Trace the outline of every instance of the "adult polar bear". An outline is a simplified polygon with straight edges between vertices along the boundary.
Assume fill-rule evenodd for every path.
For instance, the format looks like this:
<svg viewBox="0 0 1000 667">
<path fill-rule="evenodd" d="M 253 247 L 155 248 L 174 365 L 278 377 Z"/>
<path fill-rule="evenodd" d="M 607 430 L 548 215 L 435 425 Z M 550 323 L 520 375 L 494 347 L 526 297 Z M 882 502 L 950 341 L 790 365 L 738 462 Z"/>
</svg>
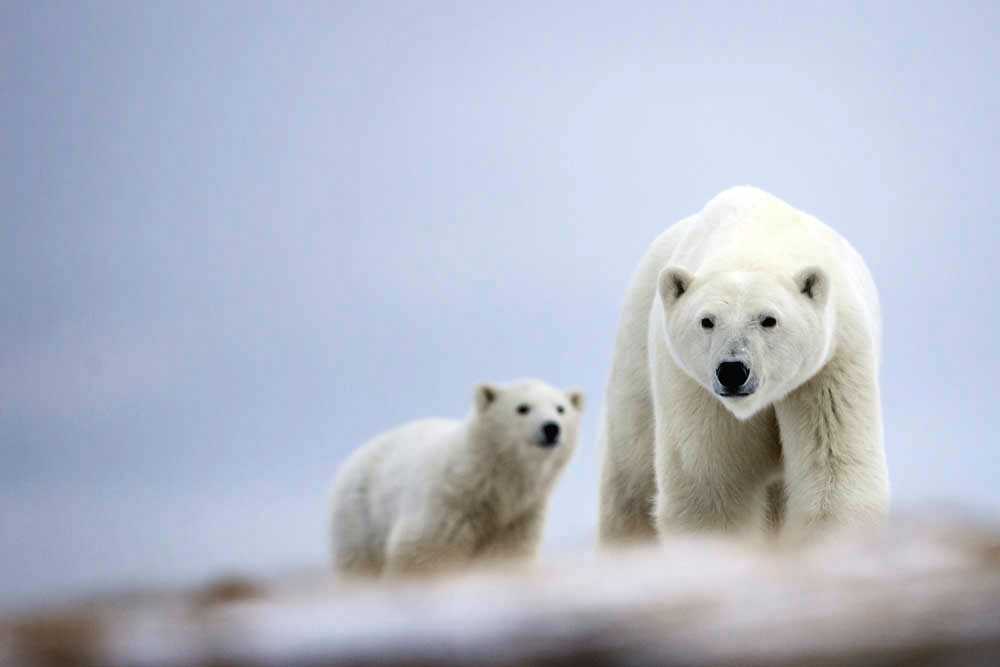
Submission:
<svg viewBox="0 0 1000 667">
<path fill-rule="evenodd" d="M 888 479 L 884 454 L 878 378 L 880 323 L 877 291 L 863 259 L 842 237 L 821 222 L 757 188 L 737 186 L 714 197 L 701 212 L 674 225 L 659 236 L 642 259 L 628 292 L 618 335 L 605 408 L 600 537 L 605 544 L 641 539 L 678 531 L 710 530 L 733 531 L 805 530 L 828 523 L 861 523 L 880 520 L 888 510 Z"/>
</svg>

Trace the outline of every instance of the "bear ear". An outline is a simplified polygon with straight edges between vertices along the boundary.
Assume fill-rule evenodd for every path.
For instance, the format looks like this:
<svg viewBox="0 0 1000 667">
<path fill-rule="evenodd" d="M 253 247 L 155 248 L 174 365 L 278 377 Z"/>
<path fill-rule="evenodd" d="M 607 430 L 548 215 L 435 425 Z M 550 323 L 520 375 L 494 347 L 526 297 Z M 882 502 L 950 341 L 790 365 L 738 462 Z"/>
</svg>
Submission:
<svg viewBox="0 0 1000 667">
<path fill-rule="evenodd" d="M 660 272 L 658 279 L 659 290 L 664 306 L 669 307 L 673 305 L 677 300 L 687 292 L 693 280 L 693 276 L 689 272 L 682 268 L 678 267 L 667 267 Z"/>
<path fill-rule="evenodd" d="M 581 390 L 575 389 L 570 389 L 566 394 L 571 404 L 578 412 L 582 411 L 585 401 L 585 395 Z"/>
<path fill-rule="evenodd" d="M 487 409 L 496 399 L 499 393 L 499 389 L 493 384 L 483 383 L 476 386 L 475 391 L 475 403 L 477 411 L 481 413 Z"/>
<path fill-rule="evenodd" d="M 798 291 L 812 301 L 821 306 L 825 305 L 829 291 L 829 281 L 825 272 L 820 267 L 807 267 L 798 272 L 794 279 L 795 284 Z"/>
</svg>

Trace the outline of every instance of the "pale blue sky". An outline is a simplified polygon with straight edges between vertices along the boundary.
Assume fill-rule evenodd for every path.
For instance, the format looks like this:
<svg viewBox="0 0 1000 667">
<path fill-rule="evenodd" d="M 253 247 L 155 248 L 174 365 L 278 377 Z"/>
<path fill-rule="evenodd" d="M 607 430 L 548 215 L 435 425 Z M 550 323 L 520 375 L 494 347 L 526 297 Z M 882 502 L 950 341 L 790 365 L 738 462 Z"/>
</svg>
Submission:
<svg viewBox="0 0 1000 667">
<path fill-rule="evenodd" d="M 1000 107 L 997 3 L 295 3 L 8 2 L 0 6 L 0 186 L 5 209 L 0 262 L 0 605 L 25 604 L 109 586 L 201 580 L 223 570 L 263 573 L 326 562 L 325 493 L 337 464 L 368 436 L 412 417 L 464 415 L 476 382 L 529 375 L 587 390 L 589 401 L 580 449 L 555 494 L 546 549 L 589 548 L 594 536 L 599 462 L 596 427 L 620 304 L 631 271 L 652 237 L 726 187 L 747 182 L 766 189 L 832 224 L 865 255 L 881 290 L 886 332 L 883 376 L 887 445 L 896 508 L 946 501 L 981 509 L 1000 510 L 993 379 L 1000 375 L 994 332 L 1000 324 L 995 263 L 1000 235 L 995 221 Z"/>
</svg>

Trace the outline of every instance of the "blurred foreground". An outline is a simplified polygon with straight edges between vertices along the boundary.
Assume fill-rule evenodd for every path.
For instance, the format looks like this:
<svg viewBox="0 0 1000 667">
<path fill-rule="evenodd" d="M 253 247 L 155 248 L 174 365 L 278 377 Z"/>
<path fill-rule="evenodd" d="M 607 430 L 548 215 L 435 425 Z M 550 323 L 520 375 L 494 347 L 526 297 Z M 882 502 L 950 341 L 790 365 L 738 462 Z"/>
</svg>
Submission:
<svg viewBox="0 0 1000 667">
<path fill-rule="evenodd" d="M 899 525 L 879 535 L 842 535 L 802 551 L 705 539 L 684 539 L 665 545 L 501 569 L 474 571 L 433 580 L 370 584 L 340 582 L 324 574 L 261 582 L 225 580 L 199 590 L 141 594 L 99 600 L 0 621 L 0 665 L 6 667 L 91 666 L 196 667 L 388 665 L 866 665 L 1000 665 L 1000 526 L 956 521 Z"/>
</svg>

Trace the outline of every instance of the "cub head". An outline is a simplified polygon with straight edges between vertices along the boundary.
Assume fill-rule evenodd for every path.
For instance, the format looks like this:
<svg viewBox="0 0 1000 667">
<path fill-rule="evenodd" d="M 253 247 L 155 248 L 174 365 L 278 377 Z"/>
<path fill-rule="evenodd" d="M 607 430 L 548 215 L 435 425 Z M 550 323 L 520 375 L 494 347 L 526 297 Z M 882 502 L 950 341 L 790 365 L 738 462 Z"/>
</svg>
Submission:
<svg viewBox="0 0 1000 667">
<path fill-rule="evenodd" d="M 754 271 L 720 272 L 697 277 L 679 267 L 667 267 L 659 275 L 658 283 L 667 347 L 678 366 L 715 397 L 738 419 L 747 419 L 763 408 L 779 400 L 811 377 L 825 361 L 832 343 L 832 319 L 829 278 L 821 268 L 808 267 L 789 277 Z"/>
<path fill-rule="evenodd" d="M 547 460 L 565 461 L 575 447 L 580 414 L 585 400 L 582 392 L 574 390 L 564 392 L 537 380 L 525 380 L 506 385 L 482 384 L 475 388 L 475 425 L 479 434 L 492 447 L 504 449 L 504 453 L 525 461 L 536 462 Z"/>
</svg>

